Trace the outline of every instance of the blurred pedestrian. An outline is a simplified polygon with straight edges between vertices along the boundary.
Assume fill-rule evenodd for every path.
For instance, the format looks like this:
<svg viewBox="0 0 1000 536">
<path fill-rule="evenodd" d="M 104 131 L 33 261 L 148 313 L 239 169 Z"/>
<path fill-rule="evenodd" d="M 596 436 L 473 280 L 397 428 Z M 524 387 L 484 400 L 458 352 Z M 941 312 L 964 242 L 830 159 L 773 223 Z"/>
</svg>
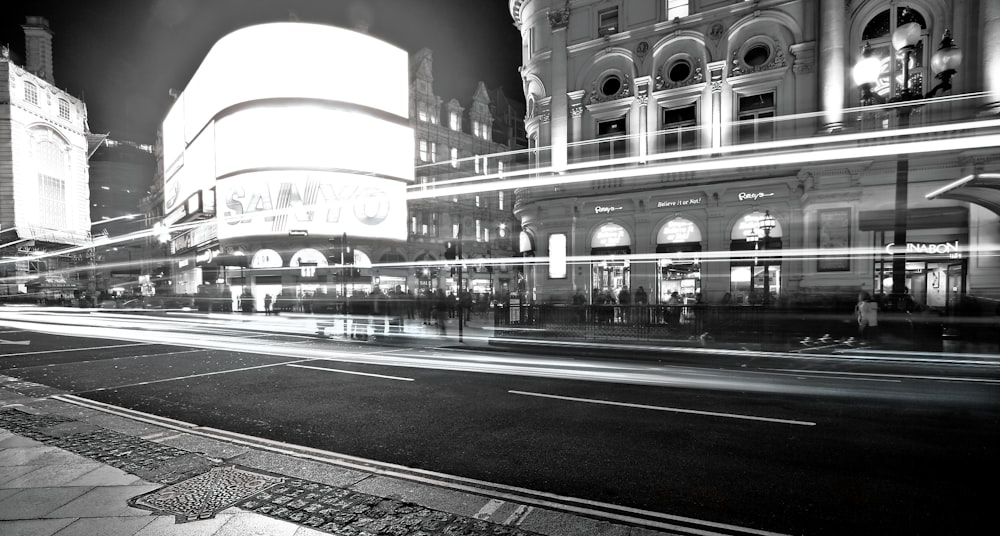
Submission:
<svg viewBox="0 0 1000 536">
<path fill-rule="evenodd" d="M 867 291 L 863 291 L 859 293 L 858 302 L 855 307 L 855 313 L 857 318 L 859 338 L 870 342 L 876 338 L 878 322 L 878 305 Z"/>
</svg>

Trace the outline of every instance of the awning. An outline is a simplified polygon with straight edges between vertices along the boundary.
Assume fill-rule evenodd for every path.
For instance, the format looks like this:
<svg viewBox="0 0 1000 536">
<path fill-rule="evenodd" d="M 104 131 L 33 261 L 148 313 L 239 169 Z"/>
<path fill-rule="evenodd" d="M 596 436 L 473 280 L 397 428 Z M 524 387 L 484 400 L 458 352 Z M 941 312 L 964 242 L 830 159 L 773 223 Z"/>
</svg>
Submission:
<svg viewBox="0 0 1000 536">
<path fill-rule="evenodd" d="M 926 199 L 948 199 L 972 203 L 982 206 L 1000 215 L 1000 174 L 994 173 L 983 173 L 968 175 L 926 195 Z"/>
<path fill-rule="evenodd" d="M 969 213 L 966 207 L 942 207 L 940 208 L 908 208 L 907 213 L 907 229 L 937 229 L 950 227 L 959 228 L 968 228 Z M 895 223 L 895 210 L 881 210 L 861 211 L 859 215 L 859 230 L 864 231 L 893 231 Z"/>
</svg>

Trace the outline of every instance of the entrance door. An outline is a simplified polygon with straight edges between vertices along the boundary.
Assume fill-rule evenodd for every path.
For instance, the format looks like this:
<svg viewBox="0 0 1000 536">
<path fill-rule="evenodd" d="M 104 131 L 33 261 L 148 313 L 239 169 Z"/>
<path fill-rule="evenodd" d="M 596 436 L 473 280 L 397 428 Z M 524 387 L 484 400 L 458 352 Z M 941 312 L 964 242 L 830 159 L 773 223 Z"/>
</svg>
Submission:
<svg viewBox="0 0 1000 536">
<path fill-rule="evenodd" d="M 965 267 L 964 263 L 948 264 L 947 271 L 947 288 L 946 293 L 947 299 L 946 306 L 949 314 L 954 312 L 959 304 L 965 292 Z"/>
</svg>

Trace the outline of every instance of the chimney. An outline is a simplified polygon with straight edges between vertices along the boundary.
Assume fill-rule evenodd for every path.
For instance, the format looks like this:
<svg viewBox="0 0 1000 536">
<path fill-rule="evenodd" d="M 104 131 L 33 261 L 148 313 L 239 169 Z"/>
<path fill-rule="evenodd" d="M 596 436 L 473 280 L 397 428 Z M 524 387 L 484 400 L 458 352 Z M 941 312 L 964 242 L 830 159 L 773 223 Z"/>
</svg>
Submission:
<svg viewBox="0 0 1000 536">
<path fill-rule="evenodd" d="M 26 16 L 26 23 L 22 26 L 25 36 L 26 70 L 54 85 L 52 51 L 52 39 L 53 33 L 49 27 L 47 19 L 39 16 Z"/>
</svg>

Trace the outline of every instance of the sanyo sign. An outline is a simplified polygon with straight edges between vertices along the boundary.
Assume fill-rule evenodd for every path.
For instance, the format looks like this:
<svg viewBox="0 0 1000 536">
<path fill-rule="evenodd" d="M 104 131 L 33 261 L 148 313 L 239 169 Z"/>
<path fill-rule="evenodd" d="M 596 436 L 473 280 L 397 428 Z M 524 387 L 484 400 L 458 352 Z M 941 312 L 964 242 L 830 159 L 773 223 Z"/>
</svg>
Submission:
<svg viewBox="0 0 1000 536">
<path fill-rule="evenodd" d="M 906 242 L 905 253 L 915 253 L 930 254 L 947 255 L 951 258 L 961 258 L 962 255 L 959 249 L 959 240 L 937 243 L 920 243 Z M 897 253 L 898 249 L 895 243 L 890 243 L 885 246 L 885 251 L 891 255 Z"/>
</svg>

